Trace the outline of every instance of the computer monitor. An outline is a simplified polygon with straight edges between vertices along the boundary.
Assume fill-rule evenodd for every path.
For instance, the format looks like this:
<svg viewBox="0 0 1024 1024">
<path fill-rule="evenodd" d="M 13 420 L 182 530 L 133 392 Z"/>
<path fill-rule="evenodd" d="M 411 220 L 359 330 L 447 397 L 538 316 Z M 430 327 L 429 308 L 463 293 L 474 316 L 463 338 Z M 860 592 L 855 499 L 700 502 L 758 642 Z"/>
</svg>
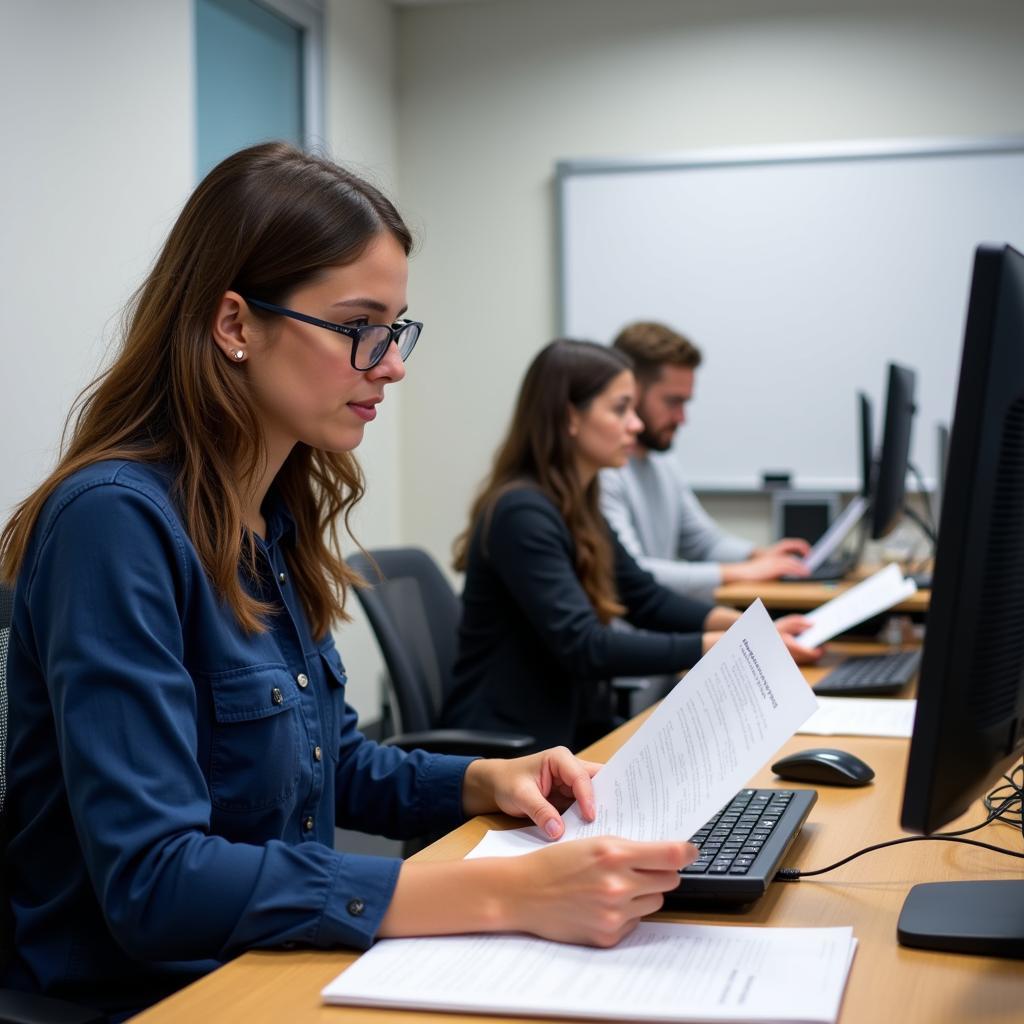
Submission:
<svg viewBox="0 0 1024 1024">
<path fill-rule="evenodd" d="M 905 485 L 909 459 L 916 376 L 912 370 L 891 362 L 888 367 L 888 383 L 882 445 L 875 482 L 871 513 L 871 539 L 876 540 L 883 538 L 898 525 L 904 513 Z"/>
<path fill-rule="evenodd" d="M 875 464 L 872 420 L 873 414 L 870 397 L 862 390 L 858 394 L 859 428 L 860 432 L 861 490 L 861 495 L 870 502 L 874 481 L 874 470 Z"/>
<path fill-rule="evenodd" d="M 903 827 L 930 834 L 965 811 L 1024 751 L 1024 255 L 1009 246 L 982 246 L 976 250 L 955 413 L 952 427 L 931 598 L 901 816 Z M 1019 878 L 916 886 L 907 897 L 899 927 L 900 941 L 907 945 L 995 955 L 1024 955 L 1024 873 Z"/>
<path fill-rule="evenodd" d="M 941 517 L 941 502 L 945 487 L 945 476 L 948 457 L 949 435 L 949 427 L 943 423 L 939 423 L 936 428 L 936 469 L 935 484 L 932 501 L 932 518 L 937 527 Z"/>
</svg>

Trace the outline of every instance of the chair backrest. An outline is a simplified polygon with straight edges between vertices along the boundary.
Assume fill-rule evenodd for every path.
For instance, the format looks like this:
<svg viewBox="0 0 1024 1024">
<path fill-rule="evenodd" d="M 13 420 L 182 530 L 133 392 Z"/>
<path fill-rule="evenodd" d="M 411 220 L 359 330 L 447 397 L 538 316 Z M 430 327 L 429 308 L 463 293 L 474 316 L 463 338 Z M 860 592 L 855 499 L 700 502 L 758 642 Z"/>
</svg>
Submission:
<svg viewBox="0 0 1024 1024">
<path fill-rule="evenodd" d="M 13 590 L 0 583 L 0 966 L 6 966 L 11 955 L 13 924 L 7 894 L 5 854 L 7 839 L 7 831 L 5 819 L 8 718 L 7 673 L 7 659 L 13 608 Z"/>
<path fill-rule="evenodd" d="M 457 651 L 457 634 L 461 612 L 460 601 L 438 565 L 429 554 L 418 548 L 377 549 L 369 553 L 373 562 L 360 554 L 350 556 L 347 563 L 363 575 L 371 586 L 357 589 L 356 593 L 375 634 L 389 673 L 398 727 L 403 732 L 428 730 L 434 727 L 452 682 L 452 673 Z"/>
<path fill-rule="evenodd" d="M 0 584 L 0 817 L 5 809 L 6 785 L 6 769 L 8 706 L 6 673 L 8 648 L 13 609 L 13 590 L 5 585 Z"/>
</svg>

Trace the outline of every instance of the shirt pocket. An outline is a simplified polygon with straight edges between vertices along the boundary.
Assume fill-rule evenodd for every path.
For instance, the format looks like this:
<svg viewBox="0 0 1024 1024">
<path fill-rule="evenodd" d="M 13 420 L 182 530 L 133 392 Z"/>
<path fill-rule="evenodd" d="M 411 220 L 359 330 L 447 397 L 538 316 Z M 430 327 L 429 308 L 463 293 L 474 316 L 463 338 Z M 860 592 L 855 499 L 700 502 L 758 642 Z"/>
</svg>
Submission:
<svg viewBox="0 0 1024 1024">
<path fill-rule="evenodd" d="M 332 641 L 318 649 L 325 680 L 327 697 L 326 702 L 327 712 L 325 724 L 325 746 L 336 760 L 340 737 L 346 712 L 346 690 L 347 676 L 339 652 Z"/>
<path fill-rule="evenodd" d="M 218 809 L 237 812 L 262 810 L 283 804 L 294 796 L 300 776 L 301 722 L 298 708 L 299 696 L 291 676 L 283 665 L 260 665 L 206 676 L 211 688 L 215 720 L 211 742 L 210 775 L 211 803 Z"/>
</svg>

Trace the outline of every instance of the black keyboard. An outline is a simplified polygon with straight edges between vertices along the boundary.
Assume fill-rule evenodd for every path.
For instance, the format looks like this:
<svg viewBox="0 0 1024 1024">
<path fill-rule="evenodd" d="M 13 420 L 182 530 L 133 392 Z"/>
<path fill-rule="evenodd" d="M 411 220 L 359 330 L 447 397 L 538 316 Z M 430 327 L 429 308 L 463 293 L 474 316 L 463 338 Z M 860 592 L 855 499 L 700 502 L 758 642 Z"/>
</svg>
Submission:
<svg viewBox="0 0 1024 1024">
<path fill-rule="evenodd" d="M 817 695 L 856 696 L 892 695 L 898 693 L 915 677 L 920 664 L 921 650 L 881 655 L 867 655 L 852 657 L 843 662 L 820 680 L 812 687 Z"/>
<path fill-rule="evenodd" d="M 790 582 L 812 582 L 842 580 L 851 572 L 856 565 L 856 559 L 845 557 L 827 559 L 806 576 L 784 575 L 779 579 Z"/>
<path fill-rule="evenodd" d="M 680 885 L 666 896 L 666 905 L 687 907 L 704 904 L 731 905 L 750 903 L 764 894 L 779 868 L 784 857 L 807 817 L 817 797 L 816 791 L 809 789 L 744 789 L 739 792 L 728 805 L 710 819 L 690 840 L 701 849 L 698 860 L 680 871 Z"/>
</svg>

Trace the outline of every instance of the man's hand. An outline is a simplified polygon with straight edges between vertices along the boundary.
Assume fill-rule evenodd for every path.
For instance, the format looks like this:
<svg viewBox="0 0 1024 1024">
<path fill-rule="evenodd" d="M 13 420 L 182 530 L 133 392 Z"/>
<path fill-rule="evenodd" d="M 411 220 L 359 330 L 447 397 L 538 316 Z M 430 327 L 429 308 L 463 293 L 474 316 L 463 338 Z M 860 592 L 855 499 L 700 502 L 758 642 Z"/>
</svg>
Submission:
<svg viewBox="0 0 1024 1024">
<path fill-rule="evenodd" d="M 810 572 L 802 561 L 790 554 L 769 553 L 756 556 L 745 562 L 723 564 L 721 568 L 723 583 L 772 580 L 784 576 L 806 577 Z"/>
<path fill-rule="evenodd" d="M 803 538 L 784 538 L 768 546 L 761 548 L 756 548 L 752 553 L 751 558 L 755 558 L 772 555 L 789 555 L 801 558 L 806 557 L 810 550 L 810 544 Z"/>
</svg>

